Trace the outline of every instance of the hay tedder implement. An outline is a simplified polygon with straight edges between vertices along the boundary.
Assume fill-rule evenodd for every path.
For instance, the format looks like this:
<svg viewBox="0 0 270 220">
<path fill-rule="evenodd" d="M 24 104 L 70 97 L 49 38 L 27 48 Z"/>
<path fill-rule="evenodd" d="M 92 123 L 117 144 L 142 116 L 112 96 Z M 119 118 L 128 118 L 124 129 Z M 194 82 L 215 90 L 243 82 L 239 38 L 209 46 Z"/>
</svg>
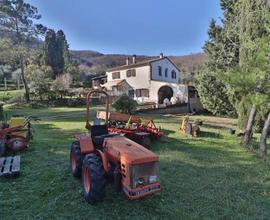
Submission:
<svg viewBox="0 0 270 220">
<path fill-rule="evenodd" d="M 32 134 L 32 130 L 31 121 L 34 117 L 12 117 L 9 122 L 10 123 L 2 123 L 0 130 L 0 156 L 3 156 L 7 150 L 9 150 L 13 152 L 17 152 L 22 150 L 28 147 L 30 141 L 33 137 Z"/>
<path fill-rule="evenodd" d="M 113 133 L 117 133 L 121 134 L 134 141 L 148 148 L 152 140 L 161 138 L 164 135 L 160 128 L 158 128 L 155 124 L 153 120 L 147 120 L 143 122 L 142 118 L 136 115 L 131 115 L 115 112 L 111 112 L 109 113 L 108 114 L 108 130 Z M 102 120 L 106 120 L 106 112 L 102 111 L 98 111 L 96 116 L 98 120 L 99 119 Z"/>
<path fill-rule="evenodd" d="M 144 197 L 156 193 L 160 191 L 159 172 L 159 159 L 154 153 L 135 142 L 117 133 L 111 133 L 108 128 L 109 110 L 109 98 L 108 94 L 102 91 L 93 91 L 88 93 L 86 101 L 87 105 L 86 110 L 87 108 L 86 128 L 88 132 L 84 134 L 79 134 L 75 135 L 75 141 L 71 144 L 70 161 L 72 174 L 76 177 L 82 177 L 82 189 L 83 195 L 86 201 L 91 204 L 95 204 L 103 199 L 105 195 L 105 186 L 107 181 L 112 181 L 116 191 L 122 191 L 126 194 L 128 198 L 133 199 Z M 89 101 L 92 94 L 99 93 L 105 95 L 106 100 L 105 125 L 93 125 L 89 124 L 90 105 Z"/>
</svg>

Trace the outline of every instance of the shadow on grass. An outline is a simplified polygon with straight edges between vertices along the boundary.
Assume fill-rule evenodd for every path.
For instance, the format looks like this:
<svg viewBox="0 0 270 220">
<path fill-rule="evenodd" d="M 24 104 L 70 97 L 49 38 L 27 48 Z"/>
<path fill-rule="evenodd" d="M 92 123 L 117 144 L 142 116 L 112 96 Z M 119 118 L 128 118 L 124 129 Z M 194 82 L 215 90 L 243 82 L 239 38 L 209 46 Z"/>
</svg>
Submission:
<svg viewBox="0 0 270 220">
<path fill-rule="evenodd" d="M 217 125 L 205 123 L 204 122 L 203 127 L 211 129 L 224 130 L 229 130 L 231 128 L 235 128 L 235 126 L 228 125 L 220 126 L 222 125 Z"/>
<path fill-rule="evenodd" d="M 215 132 L 205 131 L 201 130 L 199 133 L 199 138 L 202 137 L 212 138 L 221 139 L 224 137 L 222 134 Z"/>
</svg>

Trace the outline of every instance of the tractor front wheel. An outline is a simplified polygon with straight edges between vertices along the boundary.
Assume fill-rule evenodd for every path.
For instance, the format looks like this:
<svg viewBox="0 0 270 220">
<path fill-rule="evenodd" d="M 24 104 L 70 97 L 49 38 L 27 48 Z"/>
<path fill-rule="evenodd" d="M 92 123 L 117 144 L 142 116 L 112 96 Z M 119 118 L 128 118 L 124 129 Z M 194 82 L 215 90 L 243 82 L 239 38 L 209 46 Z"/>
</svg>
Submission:
<svg viewBox="0 0 270 220">
<path fill-rule="evenodd" d="M 71 169 L 73 176 L 79 178 L 81 177 L 82 167 L 82 157 L 79 144 L 78 142 L 73 142 L 71 146 L 70 155 L 70 159 Z"/>
<path fill-rule="evenodd" d="M 94 154 L 90 154 L 85 157 L 85 158 L 83 162 L 82 175 L 82 183 L 83 193 L 85 200 L 89 203 L 94 205 L 98 202 L 102 201 L 105 195 L 105 186 L 106 182 L 105 177 L 105 171 L 104 171 L 101 159 L 98 155 Z"/>
</svg>

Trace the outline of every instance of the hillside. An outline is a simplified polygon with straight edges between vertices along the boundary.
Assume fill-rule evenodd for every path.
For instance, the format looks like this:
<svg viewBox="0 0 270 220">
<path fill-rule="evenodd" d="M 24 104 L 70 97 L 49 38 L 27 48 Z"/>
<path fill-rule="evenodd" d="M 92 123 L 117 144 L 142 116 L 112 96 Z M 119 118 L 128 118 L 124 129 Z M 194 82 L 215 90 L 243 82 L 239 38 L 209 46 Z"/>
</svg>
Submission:
<svg viewBox="0 0 270 220">
<path fill-rule="evenodd" d="M 108 54 L 104 54 L 94 51 L 86 50 L 84 51 L 70 51 L 73 57 L 79 64 L 80 69 L 84 71 L 88 71 L 94 73 L 101 74 L 105 72 L 109 68 L 119 66 L 125 64 L 126 57 L 131 57 L 132 55 Z M 206 55 L 202 53 L 194 54 L 183 56 L 169 56 L 177 65 L 181 69 L 183 73 L 183 79 L 185 83 L 190 83 L 194 82 L 199 71 L 199 70 L 206 58 Z M 154 56 L 137 56 L 137 61 L 139 62 L 148 59 L 154 58 Z"/>
</svg>

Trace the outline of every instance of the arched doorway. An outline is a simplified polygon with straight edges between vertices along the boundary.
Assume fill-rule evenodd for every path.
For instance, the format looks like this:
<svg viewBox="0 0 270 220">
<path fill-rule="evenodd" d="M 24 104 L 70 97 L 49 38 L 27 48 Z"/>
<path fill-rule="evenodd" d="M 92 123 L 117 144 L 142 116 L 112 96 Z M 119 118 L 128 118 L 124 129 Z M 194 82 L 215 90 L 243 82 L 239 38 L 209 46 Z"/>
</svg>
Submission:
<svg viewBox="0 0 270 220">
<path fill-rule="evenodd" d="M 170 101 L 173 96 L 173 91 L 171 87 L 167 86 L 163 86 L 159 89 L 158 94 L 158 102 L 159 104 L 163 104 L 164 99 L 168 98 Z"/>
</svg>

